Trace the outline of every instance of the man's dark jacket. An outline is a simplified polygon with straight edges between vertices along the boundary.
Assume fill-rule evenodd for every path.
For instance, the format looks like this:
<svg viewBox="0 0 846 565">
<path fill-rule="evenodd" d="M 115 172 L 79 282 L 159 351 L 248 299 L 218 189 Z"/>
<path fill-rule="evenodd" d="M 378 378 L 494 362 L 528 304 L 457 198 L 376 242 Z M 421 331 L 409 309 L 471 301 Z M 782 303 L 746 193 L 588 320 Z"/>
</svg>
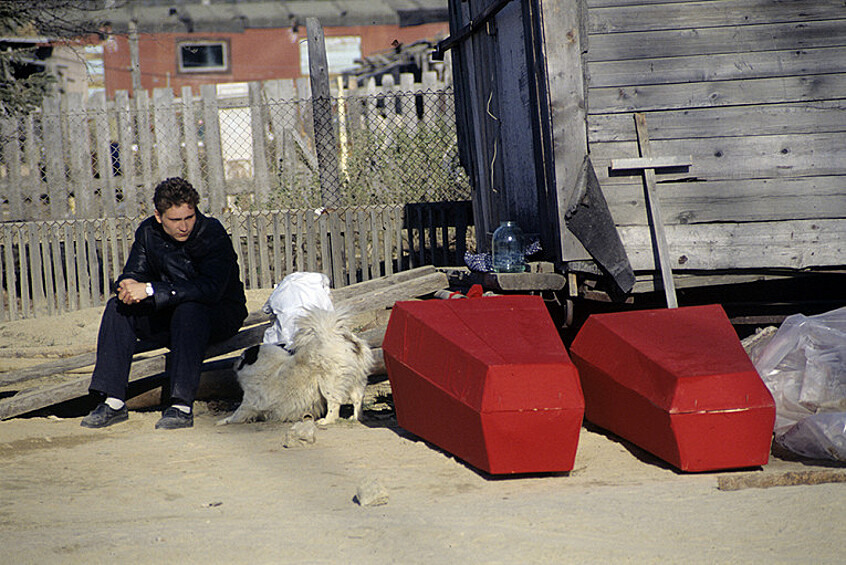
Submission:
<svg viewBox="0 0 846 565">
<path fill-rule="evenodd" d="M 240 279 L 237 259 L 230 237 L 218 219 L 204 216 L 197 209 L 195 226 L 186 242 L 178 242 L 168 236 L 154 215 L 143 221 L 135 231 L 135 239 L 124 269 L 117 282 L 127 278 L 142 282 L 152 282 L 154 290 L 153 300 L 157 311 L 188 301 L 193 301 L 221 307 L 231 315 L 247 317 L 246 302 L 243 284 Z"/>
</svg>

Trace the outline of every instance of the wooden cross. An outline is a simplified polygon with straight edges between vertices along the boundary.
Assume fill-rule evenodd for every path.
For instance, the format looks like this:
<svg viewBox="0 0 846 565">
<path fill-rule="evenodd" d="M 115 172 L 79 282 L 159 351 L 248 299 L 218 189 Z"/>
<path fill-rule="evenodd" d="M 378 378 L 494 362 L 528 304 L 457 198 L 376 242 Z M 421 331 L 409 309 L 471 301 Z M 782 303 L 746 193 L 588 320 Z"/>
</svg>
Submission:
<svg viewBox="0 0 846 565">
<path fill-rule="evenodd" d="M 652 238 L 657 251 L 659 265 L 668 307 L 677 309 L 678 303 L 670 263 L 665 231 L 655 187 L 656 183 L 656 169 L 690 166 L 692 161 L 691 157 L 654 157 L 651 150 L 645 116 L 644 114 L 634 113 L 640 158 L 613 159 L 611 165 L 611 170 L 641 170 L 643 175 L 647 208 Z"/>
</svg>

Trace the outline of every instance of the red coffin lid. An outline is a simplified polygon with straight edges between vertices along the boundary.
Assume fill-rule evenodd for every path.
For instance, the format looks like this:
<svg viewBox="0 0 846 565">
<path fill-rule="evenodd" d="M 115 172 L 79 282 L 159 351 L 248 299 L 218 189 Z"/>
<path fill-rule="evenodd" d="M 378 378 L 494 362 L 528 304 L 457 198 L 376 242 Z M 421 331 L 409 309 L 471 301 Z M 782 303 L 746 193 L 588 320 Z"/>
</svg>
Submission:
<svg viewBox="0 0 846 565">
<path fill-rule="evenodd" d="M 583 396 L 575 367 L 571 361 L 541 298 L 534 296 L 503 296 L 467 299 L 396 302 L 392 313 L 383 344 L 384 354 L 408 367 L 455 398 L 480 412 L 515 410 L 583 407 Z"/>
<path fill-rule="evenodd" d="M 593 315 L 586 321 L 569 350 L 580 367 L 585 363 L 612 377 L 617 382 L 651 401 L 655 405 L 672 413 L 715 411 L 746 408 L 774 407 L 773 399 L 744 350 L 724 310 L 718 304 L 668 309 L 637 311 Z"/>
</svg>

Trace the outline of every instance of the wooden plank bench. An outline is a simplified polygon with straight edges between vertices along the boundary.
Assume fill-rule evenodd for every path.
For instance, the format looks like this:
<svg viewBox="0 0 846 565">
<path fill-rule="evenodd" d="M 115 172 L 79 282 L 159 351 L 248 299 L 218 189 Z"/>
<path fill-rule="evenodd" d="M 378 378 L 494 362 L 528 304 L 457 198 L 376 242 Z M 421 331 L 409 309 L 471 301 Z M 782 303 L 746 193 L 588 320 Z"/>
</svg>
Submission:
<svg viewBox="0 0 846 565">
<path fill-rule="evenodd" d="M 32 384 L 14 395 L 0 400 L 0 421 L 56 404 L 85 396 L 88 392 L 91 377 L 90 370 L 81 375 L 69 374 L 93 366 L 96 356 L 94 351 L 24 369 L 0 374 L 0 386 L 22 383 Z M 337 289 L 332 291 L 333 304 L 353 314 L 392 307 L 395 302 L 429 294 L 448 287 L 447 275 L 431 266 L 426 266 Z M 210 345 L 205 354 L 207 360 L 233 353 L 261 342 L 264 332 L 272 323 L 270 316 L 260 311 L 250 313 L 239 333 L 225 341 Z M 147 349 L 136 352 L 129 378 L 130 384 L 160 375 L 164 372 L 168 352 L 163 349 L 153 350 Z M 385 328 L 377 328 L 362 335 L 371 347 L 379 348 Z M 41 382 L 58 376 L 69 376 L 61 382 Z M 381 360 L 381 349 L 375 352 Z"/>
</svg>

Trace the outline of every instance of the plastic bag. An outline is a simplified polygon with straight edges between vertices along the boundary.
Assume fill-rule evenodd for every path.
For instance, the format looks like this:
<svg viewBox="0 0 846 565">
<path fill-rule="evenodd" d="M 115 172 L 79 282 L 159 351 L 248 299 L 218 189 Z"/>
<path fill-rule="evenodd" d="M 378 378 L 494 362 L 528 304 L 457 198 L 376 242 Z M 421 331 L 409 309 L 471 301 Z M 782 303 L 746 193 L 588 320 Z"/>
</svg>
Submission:
<svg viewBox="0 0 846 565">
<path fill-rule="evenodd" d="M 846 307 L 815 316 L 794 315 L 787 318 L 766 346 L 750 356 L 757 370 L 773 395 L 776 403 L 775 441 L 784 448 L 805 457 L 846 461 Z"/>
<path fill-rule="evenodd" d="M 331 301 L 329 279 L 325 274 L 310 272 L 296 272 L 288 275 L 275 287 L 262 309 L 266 313 L 275 315 L 274 323 L 264 332 L 263 343 L 270 344 L 290 344 L 296 331 L 296 320 L 304 314 L 310 308 L 334 309 Z"/>
</svg>

